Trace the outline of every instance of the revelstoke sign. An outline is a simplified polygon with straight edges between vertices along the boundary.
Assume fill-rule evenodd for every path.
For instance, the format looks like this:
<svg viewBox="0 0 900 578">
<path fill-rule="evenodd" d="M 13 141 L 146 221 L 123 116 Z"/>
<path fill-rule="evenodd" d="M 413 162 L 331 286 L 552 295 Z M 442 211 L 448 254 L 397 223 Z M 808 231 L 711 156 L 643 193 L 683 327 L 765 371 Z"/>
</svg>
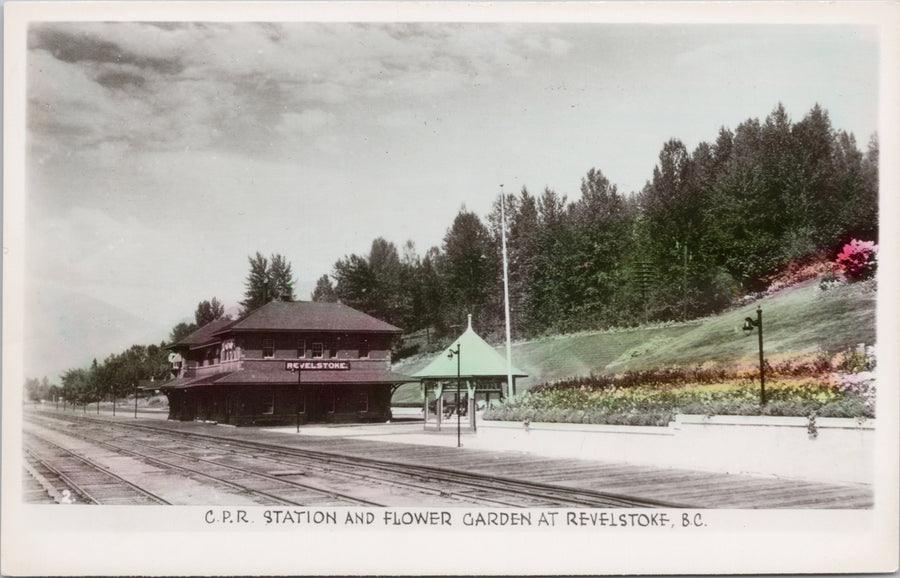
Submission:
<svg viewBox="0 0 900 578">
<path fill-rule="evenodd" d="M 350 362 L 346 361 L 285 361 L 285 371 L 314 371 L 337 370 L 351 370 Z"/>
</svg>

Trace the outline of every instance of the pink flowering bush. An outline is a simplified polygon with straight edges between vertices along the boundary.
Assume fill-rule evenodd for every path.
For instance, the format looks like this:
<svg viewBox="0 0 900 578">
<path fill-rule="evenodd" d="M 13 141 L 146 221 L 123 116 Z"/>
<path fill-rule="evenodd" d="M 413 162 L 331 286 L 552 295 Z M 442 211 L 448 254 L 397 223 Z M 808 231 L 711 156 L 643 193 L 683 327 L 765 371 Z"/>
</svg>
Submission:
<svg viewBox="0 0 900 578">
<path fill-rule="evenodd" d="M 868 278 L 874 274 L 876 266 L 876 256 L 878 248 L 874 242 L 870 241 L 861 241 L 853 239 L 850 243 L 846 244 L 838 255 L 835 261 L 836 265 L 846 278 L 850 280 L 860 280 Z"/>
</svg>

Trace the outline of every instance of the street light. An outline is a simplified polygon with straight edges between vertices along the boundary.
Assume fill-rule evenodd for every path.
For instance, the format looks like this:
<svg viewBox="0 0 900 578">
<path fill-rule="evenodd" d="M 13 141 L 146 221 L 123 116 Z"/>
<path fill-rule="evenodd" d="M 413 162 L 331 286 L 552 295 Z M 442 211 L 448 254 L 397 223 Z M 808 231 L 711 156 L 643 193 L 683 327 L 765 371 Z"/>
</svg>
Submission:
<svg viewBox="0 0 900 578">
<path fill-rule="evenodd" d="M 762 313 L 761 307 L 757 307 L 757 316 L 755 320 L 750 317 L 746 317 L 742 329 L 746 336 L 753 332 L 754 327 L 758 327 L 759 358 L 761 389 L 760 397 L 761 405 L 766 405 L 765 384 L 765 371 L 763 349 L 763 336 Z"/>
<path fill-rule="evenodd" d="M 296 410 L 296 433 L 299 434 L 300 432 L 300 423 L 301 419 L 300 410 L 300 406 L 302 391 L 301 387 L 302 379 L 302 370 L 298 364 L 297 369 L 298 378 L 297 383 Z M 306 410 L 305 405 L 305 398 L 304 401 L 304 411 Z M 303 354 L 305 357 L 305 350 Z"/>
<path fill-rule="evenodd" d="M 458 447 L 461 447 L 461 431 L 460 398 L 460 357 L 461 343 L 456 343 L 456 349 L 448 349 L 448 358 L 452 359 L 455 356 L 457 360 L 457 378 L 456 397 L 457 429 Z"/>
</svg>

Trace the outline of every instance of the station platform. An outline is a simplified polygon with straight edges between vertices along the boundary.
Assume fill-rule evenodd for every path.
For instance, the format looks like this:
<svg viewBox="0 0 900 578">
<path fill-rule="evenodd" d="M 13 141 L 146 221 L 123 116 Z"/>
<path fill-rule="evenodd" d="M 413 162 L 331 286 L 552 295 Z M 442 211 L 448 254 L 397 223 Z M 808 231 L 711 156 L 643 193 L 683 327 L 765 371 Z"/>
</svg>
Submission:
<svg viewBox="0 0 900 578">
<path fill-rule="evenodd" d="M 854 483 L 832 483 L 772 476 L 722 473 L 671 467 L 658 467 L 617 462 L 530 454 L 524 451 L 496 450 L 477 446 L 477 433 L 461 432 L 462 447 L 457 447 L 456 429 L 439 433 L 425 432 L 421 421 L 400 421 L 382 424 L 329 424 L 301 426 L 299 434 L 294 427 L 262 428 L 222 426 L 209 423 L 153 420 L 147 422 L 179 430 L 200 432 L 226 437 L 395 462 L 486 474 L 659 501 L 686 508 L 767 509 L 871 509 L 875 504 L 872 484 Z"/>
</svg>

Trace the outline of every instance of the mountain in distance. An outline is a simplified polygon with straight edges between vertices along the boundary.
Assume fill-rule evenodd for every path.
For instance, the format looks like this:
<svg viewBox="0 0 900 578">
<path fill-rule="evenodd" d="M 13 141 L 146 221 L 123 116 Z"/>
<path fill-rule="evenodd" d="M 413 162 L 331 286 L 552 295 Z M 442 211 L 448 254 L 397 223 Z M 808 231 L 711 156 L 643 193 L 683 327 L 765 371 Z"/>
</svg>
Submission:
<svg viewBox="0 0 900 578">
<path fill-rule="evenodd" d="M 71 368 L 86 367 L 96 358 L 100 363 L 110 354 L 118 353 L 136 344 L 146 345 L 158 344 L 167 338 L 171 328 L 133 314 L 107 302 L 84 294 L 61 290 L 51 299 L 45 299 L 44 295 L 30 294 L 26 297 L 24 340 L 24 376 L 39 378 L 47 376 L 51 383 L 58 383 L 60 374 Z"/>
</svg>

